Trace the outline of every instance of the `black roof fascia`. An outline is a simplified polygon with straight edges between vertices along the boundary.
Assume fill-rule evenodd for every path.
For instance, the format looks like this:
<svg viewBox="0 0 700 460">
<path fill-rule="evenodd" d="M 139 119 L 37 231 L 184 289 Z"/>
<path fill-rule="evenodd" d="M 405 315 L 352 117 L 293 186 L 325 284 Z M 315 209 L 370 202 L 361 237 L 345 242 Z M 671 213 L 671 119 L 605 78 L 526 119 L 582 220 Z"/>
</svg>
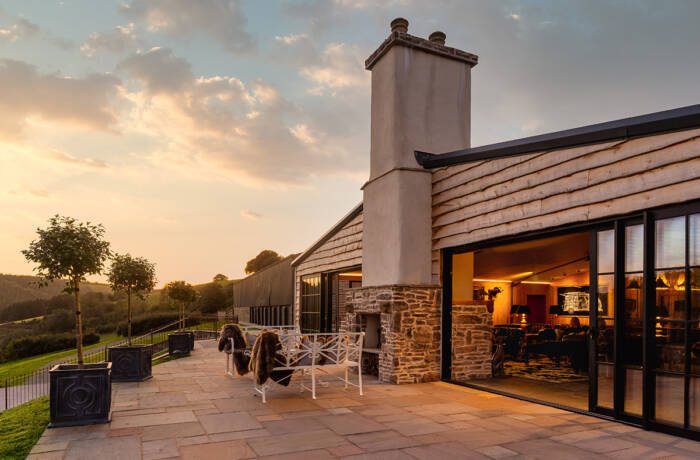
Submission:
<svg viewBox="0 0 700 460">
<path fill-rule="evenodd" d="M 700 126 L 700 104 L 690 106 L 576 128 L 472 148 L 464 149 L 441 154 L 435 154 L 419 151 L 414 152 L 417 162 L 426 169 L 449 166 L 472 161 L 486 160 L 530 153 L 623 139 L 692 128 Z"/>
</svg>

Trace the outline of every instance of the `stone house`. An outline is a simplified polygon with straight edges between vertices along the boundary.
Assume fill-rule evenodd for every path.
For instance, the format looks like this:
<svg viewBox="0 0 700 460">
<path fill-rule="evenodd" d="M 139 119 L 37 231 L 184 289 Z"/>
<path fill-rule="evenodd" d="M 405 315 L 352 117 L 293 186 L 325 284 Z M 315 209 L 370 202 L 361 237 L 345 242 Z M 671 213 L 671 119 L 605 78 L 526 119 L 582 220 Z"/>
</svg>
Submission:
<svg viewBox="0 0 700 460">
<path fill-rule="evenodd" d="M 294 261 L 294 320 L 305 333 L 363 329 L 367 335 L 367 368 L 385 382 L 408 383 L 441 380 L 610 417 L 651 428 L 696 437 L 700 429 L 700 105 L 687 107 L 479 147 L 470 148 L 470 75 L 478 56 L 446 45 L 444 32 L 435 32 L 426 39 L 409 34 L 407 20 L 392 20 L 390 35 L 364 63 L 372 75 L 370 176 L 363 187 L 363 201 Z"/>
</svg>

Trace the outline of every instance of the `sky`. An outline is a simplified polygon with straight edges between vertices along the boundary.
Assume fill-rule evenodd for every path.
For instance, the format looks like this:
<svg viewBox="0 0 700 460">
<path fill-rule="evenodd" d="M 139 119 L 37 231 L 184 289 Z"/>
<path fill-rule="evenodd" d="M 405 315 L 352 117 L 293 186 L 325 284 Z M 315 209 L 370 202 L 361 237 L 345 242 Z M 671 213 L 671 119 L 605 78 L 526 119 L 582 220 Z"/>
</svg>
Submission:
<svg viewBox="0 0 700 460">
<path fill-rule="evenodd" d="M 409 19 L 409 33 L 425 37 L 436 29 L 447 33 L 447 44 L 479 55 L 479 63 L 472 71 L 472 146 L 480 145 L 700 103 L 700 2 L 692 0 L 533 0 L 529 1 L 321 0 L 133 0 L 109 1 L 1 0 L 0 5 L 0 273 L 29 274 L 33 268 L 20 253 L 54 213 L 103 224 L 114 251 L 144 257 L 156 263 L 160 284 L 177 279 L 198 283 L 209 281 L 218 272 L 233 278 L 242 276 L 245 262 L 267 247 L 285 255 L 303 251 L 360 201 L 369 166 L 370 73 L 364 69 L 364 61 L 389 33 L 389 20 L 399 16 Z"/>
</svg>

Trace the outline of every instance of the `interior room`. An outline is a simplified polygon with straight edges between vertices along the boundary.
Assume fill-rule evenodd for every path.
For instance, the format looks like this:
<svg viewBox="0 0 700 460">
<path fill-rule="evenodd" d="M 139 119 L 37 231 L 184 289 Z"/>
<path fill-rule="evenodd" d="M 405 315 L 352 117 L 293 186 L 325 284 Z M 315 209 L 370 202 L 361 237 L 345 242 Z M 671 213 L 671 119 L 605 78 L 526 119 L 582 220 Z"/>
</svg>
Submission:
<svg viewBox="0 0 700 460">
<path fill-rule="evenodd" d="M 588 356 L 587 335 L 590 307 L 589 291 L 590 279 L 589 232 L 577 233 L 493 247 L 453 256 L 453 306 L 463 301 L 484 301 L 493 312 L 492 348 L 494 356 L 494 376 L 490 379 L 471 382 L 511 393 L 586 410 L 588 409 Z M 608 293 L 598 299 L 599 317 L 604 323 L 608 306 Z"/>
</svg>

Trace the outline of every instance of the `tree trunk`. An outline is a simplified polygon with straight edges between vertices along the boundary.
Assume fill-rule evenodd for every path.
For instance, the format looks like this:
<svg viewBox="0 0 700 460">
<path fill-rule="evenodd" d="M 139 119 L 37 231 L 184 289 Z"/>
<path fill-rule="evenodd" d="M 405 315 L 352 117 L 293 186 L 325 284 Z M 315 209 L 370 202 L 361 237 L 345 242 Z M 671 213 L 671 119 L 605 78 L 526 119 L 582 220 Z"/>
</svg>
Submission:
<svg viewBox="0 0 700 460">
<path fill-rule="evenodd" d="M 131 289 L 127 287 L 127 295 L 128 301 L 127 314 L 128 344 L 130 347 L 132 344 L 132 318 L 131 295 Z"/>
<path fill-rule="evenodd" d="M 75 311 L 76 315 L 76 339 L 77 361 L 79 366 L 83 366 L 83 343 L 82 345 L 83 335 L 80 300 L 79 289 L 80 283 L 78 280 L 74 280 Z"/>
</svg>

